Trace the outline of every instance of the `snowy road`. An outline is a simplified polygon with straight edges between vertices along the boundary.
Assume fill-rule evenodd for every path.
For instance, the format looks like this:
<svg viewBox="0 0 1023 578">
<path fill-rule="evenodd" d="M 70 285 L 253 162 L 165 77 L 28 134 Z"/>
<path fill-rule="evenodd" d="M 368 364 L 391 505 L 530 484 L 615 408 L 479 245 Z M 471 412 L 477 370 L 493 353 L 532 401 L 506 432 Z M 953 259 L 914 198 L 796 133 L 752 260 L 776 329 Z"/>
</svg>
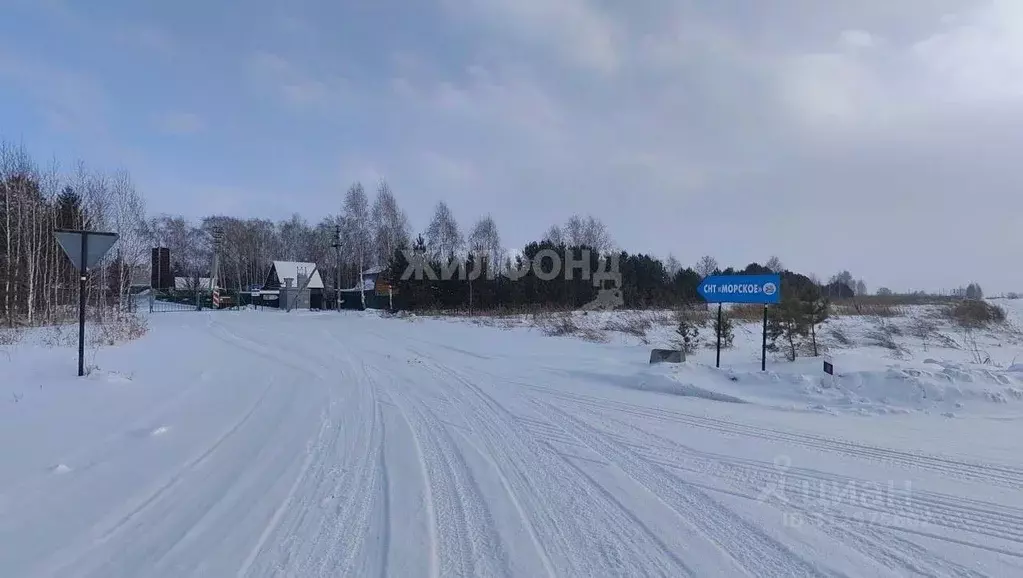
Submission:
<svg viewBox="0 0 1023 578">
<path fill-rule="evenodd" d="M 69 406 L 54 399 L 60 392 L 32 394 L 0 412 L 0 441 L 7 457 L 0 471 L 0 575 L 13 577 L 360 576 L 1023 576 L 1023 455 L 1010 452 L 1019 425 L 981 422 L 970 435 L 949 430 L 950 421 L 924 417 L 856 418 L 793 412 L 629 389 L 629 376 L 645 364 L 643 352 L 440 321 L 405 322 L 366 315 L 242 313 L 154 315 L 152 335 L 124 348 L 122 364 L 136 364 L 131 380 L 99 384 L 115 403 L 79 394 Z M 1003 440 L 982 452 L 976 439 Z"/>
</svg>

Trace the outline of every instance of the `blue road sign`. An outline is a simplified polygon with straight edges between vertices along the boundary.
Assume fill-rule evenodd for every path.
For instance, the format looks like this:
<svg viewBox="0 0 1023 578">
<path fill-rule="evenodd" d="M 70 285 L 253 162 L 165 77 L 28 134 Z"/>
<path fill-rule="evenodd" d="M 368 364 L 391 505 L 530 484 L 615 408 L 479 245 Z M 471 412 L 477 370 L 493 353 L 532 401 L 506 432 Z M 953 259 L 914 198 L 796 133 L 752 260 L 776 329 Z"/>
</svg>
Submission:
<svg viewBox="0 0 1023 578">
<path fill-rule="evenodd" d="M 751 275 L 707 276 L 700 284 L 697 289 L 698 293 L 709 303 L 757 303 L 770 304 L 780 302 L 781 282 L 780 275 L 774 274 L 767 275 Z"/>
</svg>

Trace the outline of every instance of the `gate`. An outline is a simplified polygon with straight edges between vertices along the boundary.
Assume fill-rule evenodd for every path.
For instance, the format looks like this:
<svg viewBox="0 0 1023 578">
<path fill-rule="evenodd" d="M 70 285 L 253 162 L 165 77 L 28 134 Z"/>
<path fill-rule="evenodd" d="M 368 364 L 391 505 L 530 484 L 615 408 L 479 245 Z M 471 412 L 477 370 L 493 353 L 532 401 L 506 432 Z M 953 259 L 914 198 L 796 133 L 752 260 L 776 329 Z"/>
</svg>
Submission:
<svg viewBox="0 0 1023 578">
<path fill-rule="evenodd" d="M 150 293 L 149 300 L 149 307 L 151 312 L 199 311 L 202 307 L 202 303 L 201 292 L 196 290 L 154 289 Z"/>
<path fill-rule="evenodd" d="M 219 302 L 215 304 L 213 292 L 209 290 L 179 289 L 166 289 L 158 290 L 154 289 L 149 292 L 149 312 L 200 311 L 204 309 L 239 309 L 243 304 L 240 299 L 241 295 L 236 291 L 220 290 Z"/>
</svg>

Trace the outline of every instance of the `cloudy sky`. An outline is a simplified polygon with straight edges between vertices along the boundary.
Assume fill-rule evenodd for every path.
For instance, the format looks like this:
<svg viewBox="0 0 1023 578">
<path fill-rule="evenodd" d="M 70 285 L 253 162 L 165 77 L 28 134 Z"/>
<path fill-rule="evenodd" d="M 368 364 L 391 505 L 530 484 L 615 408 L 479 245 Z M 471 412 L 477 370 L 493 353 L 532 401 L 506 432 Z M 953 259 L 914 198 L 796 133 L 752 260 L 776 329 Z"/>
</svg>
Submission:
<svg viewBox="0 0 1023 578">
<path fill-rule="evenodd" d="M 297 211 L 312 221 L 338 210 L 344 189 L 356 178 L 371 186 L 386 177 L 418 231 L 424 229 L 437 201 L 446 199 L 465 228 L 482 213 L 493 213 L 507 246 L 518 246 L 576 211 L 602 217 L 621 248 L 694 262 L 706 252 L 737 266 L 777 254 L 791 268 L 824 276 L 846 268 L 873 287 L 938 289 L 978 280 L 988 293 L 1023 289 L 1023 0 L 376 0 L 369 2 L 319 0 L 224 2 L 185 0 L 157 3 L 122 0 L 0 0 L 0 136 L 24 142 L 37 158 L 81 159 L 98 168 L 127 168 L 147 195 L 150 211 L 195 215 L 223 213 L 279 219 Z"/>
</svg>

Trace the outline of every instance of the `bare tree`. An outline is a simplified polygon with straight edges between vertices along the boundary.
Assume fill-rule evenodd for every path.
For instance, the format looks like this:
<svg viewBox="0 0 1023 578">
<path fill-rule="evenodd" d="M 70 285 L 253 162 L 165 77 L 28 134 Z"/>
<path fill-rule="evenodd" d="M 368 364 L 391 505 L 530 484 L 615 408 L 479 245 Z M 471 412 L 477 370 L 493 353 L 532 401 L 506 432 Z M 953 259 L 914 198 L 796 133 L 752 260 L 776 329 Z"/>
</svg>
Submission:
<svg viewBox="0 0 1023 578">
<path fill-rule="evenodd" d="M 155 238 L 160 245 L 169 248 L 171 262 L 172 276 L 179 277 L 189 277 L 198 276 L 201 269 L 199 239 L 194 227 L 182 216 L 162 215 L 151 222 Z"/>
<path fill-rule="evenodd" d="M 665 263 L 665 268 L 670 278 L 674 278 L 677 273 L 682 269 L 682 266 L 678 259 L 672 254 L 669 254 Z"/>
<path fill-rule="evenodd" d="M 86 283 L 85 297 L 89 313 L 101 321 L 114 306 L 125 301 L 133 268 L 143 255 L 146 241 L 144 206 L 127 173 L 117 173 L 112 176 L 88 169 L 80 162 L 67 174 L 55 160 L 41 171 L 23 148 L 0 143 L 0 292 L 3 320 L 7 324 L 36 324 L 62 321 L 78 298 L 77 275 L 52 235 L 53 228 L 112 230 L 120 235 L 119 241 L 97 266 L 92 268 Z"/>
<path fill-rule="evenodd" d="M 303 251 L 305 250 L 307 238 L 310 228 L 306 220 L 296 213 L 285 221 L 281 221 L 278 225 L 279 245 L 277 258 L 281 260 L 296 261 L 304 260 Z"/>
<path fill-rule="evenodd" d="M 562 229 L 563 241 L 570 246 L 587 246 L 602 254 L 609 252 L 615 247 L 605 224 L 593 216 L 582 217 L 578 215 L 573 215 L 567 221 Z"/>
<path fill-rule="evenodd" d="M 434 216 L 426 231 L 426 240 L 430 258 L 435 261 L 444 261 L 449 260 L 460 254 L 464 246 L 464 239 L 456 221 L 450 209 L 445 202 L 441 201 L 437 204 Z"/>
<path fill-rule="evenodd" d="M 130 290 L 133 278 L 145 262 L 148 246 L 145 231 L 145 202 L 136 189 L 129 175 L 123 171 L 115 174 L 112 184 L 112 193 L 114 213 L 114 230 L 119 236 L 116 248 L 116 258 L 119 275 L 119 304 L 130 304 Z"/>
<path fill-rule="evenodd" d="M 847 269 L 832 276 L 829 281 L 829 284 L 834 284 L 836 283 L 845 285 L 851 289 L 855 288 L 855 282 L 853 276 Z"/>
<path fill-rule="evenodd" d="M 410 228 L 407 216 L 398 206 L 397 202 L 388 184 L 382 180 L 379 185 L 376 198 L 372 210 L 373 231 L 376 251 L 375 257 L 378 264 L 385 267 L 394 256 L 395 250 L 408 244 L 410 236 Z"/>
<path fill-rule="evenodd" d="M 784 266 L 781 261 L 779 257 L 775 256 L 771 256 L 766 263 L 765 267 L 774 273 L 780 273 L 784 271 Z"/>
<path fill-rule="evenodd" d="M 714 274 L 714 272 L 719 270 L 718 262 L 712 257 L 708 255 L 704 255 L 700 260 L 695 267 L 696 272 L 700 274 L 701 277 L 706 277 Z"/>
<path fill-rule="evenodd" d="M 856 296 L 864 296 L 868 295 L 867 287 L 863 279 L 856 280 L 854 291 Z"/>
<path fill-rule="evenodd" d="M 342 259 L 348 270 L 354 270 L 354 280 L 358 280 L 360 287 L 363 272 L 367 265 L 369 260 L 375 258 L 373 247 L 369 203 L 361 182 L 356 182 L 348 190 L 343 201 L 341 218 L 342 234 Z"/>
<path fill-rule="evenodd" d="M 478 258 L 482 258 L 486 260 L 485 264 L 490 272 L 502 262 L 504 253 L 496 224 L 491 215 L 487 214 L 480 219 L 474 226 L 469 237 L 469 243 L 474 249 Z"/>
<path fill-rule="evenodd" d="M 565 237 L 561 227 L 557 225 L 552 225 L 545 233 L 542 240 L 551 243 L 552 245 L 559 246 L 565 244 Z"/>
</svg>

